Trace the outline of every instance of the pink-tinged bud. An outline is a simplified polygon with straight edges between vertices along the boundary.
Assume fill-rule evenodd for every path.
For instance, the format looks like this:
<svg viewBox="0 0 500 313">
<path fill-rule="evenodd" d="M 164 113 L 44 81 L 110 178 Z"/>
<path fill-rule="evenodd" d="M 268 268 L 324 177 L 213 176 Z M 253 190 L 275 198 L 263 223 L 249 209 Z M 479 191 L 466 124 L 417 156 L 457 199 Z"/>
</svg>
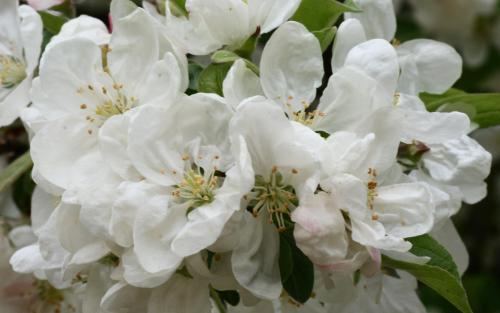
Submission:
<svg viewBox="0 0 500 313">
<path fill-rule="evenodd" d="M 27 0 L 28 4 L 36 10 L 40 11 L 41 10 L 45 10 L 57 5 L 63 4 L 65 0 Z"/>
</svg>

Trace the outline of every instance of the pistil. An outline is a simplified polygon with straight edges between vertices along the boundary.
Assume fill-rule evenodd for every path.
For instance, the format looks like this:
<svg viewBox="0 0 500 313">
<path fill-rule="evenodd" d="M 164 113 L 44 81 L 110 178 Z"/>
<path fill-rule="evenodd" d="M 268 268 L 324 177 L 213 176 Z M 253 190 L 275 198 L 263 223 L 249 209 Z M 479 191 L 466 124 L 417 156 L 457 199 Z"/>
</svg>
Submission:
<svg viewBox="0 0 500 313">
<path fill-rule="evenodd" d="M 280 232 L 286 230 L 286 216 L 290 215 L 291 211 L 295 206 L 297 199 L 293 187 L 284 183 L 282 174 L 278 172 L 276 167 L 274 167 L 271 172 L 268 180 L 261 176 L 256 176 L 255 181 L 255 187 L 252 189 L 251 212 L 256 218 L 263 210 L 268 212 L 269 222 L 275 224 Z"/>
<path fill-rule="evenodd" d="M 203 205 L 210 203 L 215 199 L 215 191 L 218 186 L 218 178 L 213 170 L 209 175 L 203 175 L 200 168 L 196 167 L 195 169 L 188 169 L 184 174 L 183 180 L 178 184 L 172 194 L 174 196 L 180 199 L 180 200 L 190 202 L 190 210 L 192 210 Z"/>
</svg>

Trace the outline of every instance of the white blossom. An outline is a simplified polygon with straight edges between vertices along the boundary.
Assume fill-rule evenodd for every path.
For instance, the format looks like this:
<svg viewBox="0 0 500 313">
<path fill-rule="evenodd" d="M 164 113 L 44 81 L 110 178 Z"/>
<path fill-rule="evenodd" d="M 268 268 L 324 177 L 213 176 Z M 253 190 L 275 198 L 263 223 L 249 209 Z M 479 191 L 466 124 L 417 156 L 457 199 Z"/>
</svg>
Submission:
<svg viewBox="0 0 500 313">
<path fill-rule="evenodd" d="M 40 17 L 31 7 L 24 5 L 18 6 L 18 0 L 5 0 L 0 8 L 0 110 L 0 126 L 5 126 L 10 124 L 19 116 L 21 112 L 30 102 L 29 91 L 35 70 L 37 67 L 41 50 L 42 38 L 42 21 Z"/>
</svg>

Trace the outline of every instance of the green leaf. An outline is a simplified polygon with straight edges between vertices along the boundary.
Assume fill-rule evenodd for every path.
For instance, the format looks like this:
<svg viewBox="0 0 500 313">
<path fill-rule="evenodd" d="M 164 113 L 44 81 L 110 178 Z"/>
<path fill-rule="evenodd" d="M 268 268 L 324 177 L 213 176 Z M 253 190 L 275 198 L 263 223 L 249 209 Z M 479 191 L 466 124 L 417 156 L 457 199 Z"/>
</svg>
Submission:
<svg viewBox="0 0 500 313">
<path fill-rule="evenodd" d="M 427 107 L 428 110 L 432 111 L 436 111 L 439 107 L 439 102 L 440 102 L 445 99 L 453 97 L 467 94 L 466 92 L 458 89 L 452 88 L 440 95 L 436 95 L 428 93 L 422 93 L 419 95 L 420 99 L 424 102 Z"/>
<path fill-rule="evenodd" d="M 429 235 L 423 235 L 417 237 L 409 238 L 408 241 L 412 243 L 412 247 L 410 252 L 417 256 L 426 256 L 432 258 L 425 264 L 428 265 L 437 266 L 444 269 L 458 279 L 461 279 L 456 265 L 451 254 L 438 242 Z"/>
<path fill-rule="evenodd" d="M 281 279 L 284 288 L 290 297 L 300 303 L 305 303 L 311 296 L 313 290 L 314 280 L 314 268 L 312 263 L 296 245 L 293 235 L 293 229 L 288 229 L 288 230 L 280 233 L 280 259 L 279 259 Z M 283 244 L 285 247 L 282 248 Z"/>
<path fill-rule="evenodd" d="M 32 167 L 32 162 L 29 151 L 17 159 L 13 162 L 6 168 L 0 173 L 0 192 L 4 191 L 14 183 L 22 175 Z"/>
<path fill-rule="evenodd" d="M 429 111 L 442 111 L 459 110 L 469 115 L 470 118 L 482 128 L 500 125 L 500 93 L 469 94 L 459 90 L 452 89 L 444 94 L 439 96 L 424 94 L 420 95 L 420 97 L 424 102 Z"/>
<path fill-rule="evenodd" d="M 173 0 L 169 1 L 171 13 L 176 16 L 188 16 L 188 12 L 185 6 L 185 0 Z M 165 8 L 159 8 L 164 10 L 160 10 L 164 15 L 165 13 Z M 160 1 L 164 7 L 163 1 Z"/>
<path fill-rule="evenodd" d="M 45 29 L 52 35 L 57 35 L 60 31 L 64 23 L 66 23 L 69 19 L 62 15 L 57 15 L 52 13 L 48 11 L 41 11 L 37 13 L 39 13 L 42 19 L 43 24 Z"/>
<path fill-rule="evenodd" d="M 76 10 L 74 1 L 70 0 L 66 0 L 61 4 L 50 8 L 50 11 L 57 12 L 58 12 L 69 18 L 74 18 L 76 15 Z"/>
<path fill-rule="evenodd" d="M 257 45 L 260 34 L 260 28 L 259 30 L 249 38 L 239 47 L 238 47 L 234 50 L 236 54 L 246 59 L 251 59 L 251 57 Z"/>
<path fill-rule="evenodd" d="M 298 9 L 292 18 L 292 20 L 302 23 L 310 32 L 319 31 L 334 26 L 334 25 L 342 14 L 346 12 L 360 12 L 359 8 L 355 5 L 353 1 L 347 1 L 343 3 L 333 0 L 302 0 L 302 1 Z"/>
<path fill-rule="evenodd" d="M 328 27 L 326 28 L 318 31 L 314 31 L 312 32 L 318 39 L 320 43 L 322 51 L 324 52 L 330 45 L 333 41 L 336 33 L 337 31 L 337 27 Z"/>
<path fill-rule="evenodd" d="M 211 64 L 202 71 L 199 76 L 198 85 L 198 92 L 214 93 L 223 96 L 223 82 L 232 64 L 233 63 L 223 63 L 221 64 Z"/>
<path fill-rule="evenodd" d="M 203 71 L 203 67 L 200 65 L 192 61 L 189 61 L 188 67 L 189 77 L 189 85 L 187 93 L 189 94 L 193 94 L 197 92 L 198 88 L 198 83 L 199 77 L 202 71 Z"/>
<path fill-rule="evenodd" d="M 231 62 L 231 63 L 239 59 L 242 59 L 250 70 L 251 70 L 258 75 L 259 75 L 259 69 L 257 65 L 247 59 L 243 58 L 234 52 L 226 50 L 220 50 L 216 52 L 210 57 L 213 62 L 218 64 Z"/>
<path fill-rule="evenodd" d="M 292 274 L 293 270 L 293 260 L 292 249 L 288 241 L 283 234 L 280 238 L 280 248 L 279 261 L 279 265 L 281 280 L 284 281 L 288 280 Z"/>
<path fill-rule="evenodd" d="M 390 268 L 404 270 L 415 276 L 418 280 L 434 290 L 463 313 L 473 313 L 468 300 L 467 295 L 460 278 L 456 265 L 447 250 L 436 241 L 429 236 L 426 235 L 408 239 L 413 245 L 411 252 L 418 256 L 427 256 L 431 258 L 427 264 L 416 264 L 395 260 L 383 255 L 383 265 Z"/>
</svg>

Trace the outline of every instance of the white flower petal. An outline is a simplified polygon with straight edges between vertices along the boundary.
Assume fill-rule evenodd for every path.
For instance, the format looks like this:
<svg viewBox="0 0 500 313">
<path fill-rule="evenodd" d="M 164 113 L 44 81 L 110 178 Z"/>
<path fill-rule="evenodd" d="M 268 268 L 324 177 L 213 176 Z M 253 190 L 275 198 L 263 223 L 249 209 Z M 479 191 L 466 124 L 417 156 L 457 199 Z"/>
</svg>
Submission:
<svg viewBox="0 0 500 313">
<path fill-rule="evenodd" d="M 43 177 L 51 183 L 61 188 L 70 189 L 89 181 L 93 177 L 99 177 L 102 169 L 104 165 L 97 146 L 97 130 L 87 123 L 83 118 L 76 116 L 70 116 L 57 120 L 40 130 L 33 139 L 31 145 L 31 154 L 34 161 L 37 165 L 38 170 Z"/>
<path fill-rule="evenodd" d="M 133 180 L 139 179 L 140 175 L 133 166 L 127 154 L 128 140 L 128 133 L 130 118 L 130 114 L 122 114 L 113 116 L 107 120 L 99 130 L 98 139 L 99 148 L 105 161 L 113 170 L 117 174 L 124 179 Z"/>
<path fill-rule="evenodd" d="M 363 25 L 369 39 L 380 38 L 390 41 L 394 38 L 396 31 L 396 18 L 392 0 L 354 0 L 355 4 L 359 6 L 362 12 L 356 13 L 349 12 L 344 14 L 346 18 L 358 18 Z"/>
<path fill-rule="evenodd" d="M 180 93 L 181 89 L 181 70 L 179 66 L 178 61 L 172 53 L 167 52 L 163 58 L 155 63 L 147 75 L 145 80 L 138 93 L 138 97 L 142 103 L 164 105 L 170 105 L 176 100 Z"/>
<path fill-rule="evenodd" d="M 467 133 L 470 128 L 470 120 L 466 114 L 459 112 L 426 112 L 400 109 L 397 114 L 399 116 L 398 121 L 402 133 L 401 138 L 402 142 L 410 143 L 414 140 L 418 140 L 428 144 L 440 143 L 445 141 L 459 138 Z"/>
<path fill-rule="evenodd" d="M 111 313 L 120 313 L 128 311 L 135 312 L 147 312 L 147 304 L 150 294 L 150 290 L 131 286 L 123 282 L 119 282 L 108 289 L 108 290 L 101 300 L 101 307 Z"/>
<path fill-rule="evenodd" d="M 461 75 L 462 71 L 462 59 L 452 46 L 432 40 L 422 39 L 408 41 L 400 45 L 397 50 L 401 68 L 401 75 L 399 81 L 399 89 L 403 92 L 417 95 L 421 92 L 427 92 L 436 94 L 440 94 L 451 88 Z"/>
<path fill-rule="evenodd" d="M 172 275 L 175 271 L 175 269 L 164 270 L 154 273 L 147 272 L 141 265 L 138 260 L 137 256 L 132 249 L 130 249 L 122 255 L 121 258 L 124 270 L 123 277 L 127 282 L 133 286 L 137 287 L 146 288 L 154 288 L 159 286 L 166 282 Z"/>
<path fill-rule="evenodd" d="M 138 8 L 132 1 L 128 0 L 115 0 L 111 1 L 110 9 L 110 13 L 113 21 L 116 21 L 123 18 L 128 16 L 131 14 Z"/>
<path fill-rule="evenodd" d="M 205 26 L 209 31 L 211 36 L 222 45 L 233 45 L 237 46 L 243 43 L 255 30 L 250 29 L 249 24 L 249 15 L 246 3 L 240 0 L 220 0 L 216 2 L 208 2 L 204 0 L 186 0 L 186 8 L 189 13 L 189 20 L 196 23 L 204 22 Z M 198 23 L 198 27 L 203 26 Z"/>
<path fill-rule="evenodd" d="M 174 129 L 170 126 L 176 124 L 175 117 L 167 109 L 158 107 L 143 107 L 136 116 L 130 126 L 129 133 L 129 140 L 128 153 L 132 162 L 137 170 L 148 179 L 159 185 L 167 186 L 175 184 L 179 180 L 174 173 L 183 173 L 183 168 L 182 155 L 175 147 L 176 141 L 172 142 L 175 138 Z M 174 149 L 170 148 L 174 144 Z"/>
<path fill-rule="evenodd" d="M 377 195 L 373 203 L 375 212 L 378 216 L 378 221 L 383 224 L 387 234 L 402 238 L 407 238 L 422 235 L 429 232 L 432 228 L 434 221 L 434 207 L 430 193 L 424 183 L 405 183 L 379 187 L 377 190 Z"/>
<path fill-rule="evenodd" d="M 461 196 L 466 203 L 476 203 L 486 196 L 486 184 L 482 181 L 489 175 L 492 159 L 491 154 L 482 147 L 473 139 L 465 135 L 460 138 L 441 143 L 441 144 L 430 145 L 431 150 L 423 156 L 423 163 L 429 174 L 434 180 L 446 185 L 451 185 L 460 188 Z"/>
<path fill-rule="evenodd" d="M 229 157 L 228 123 L 233 113 L 221 97 L 210 94 L 197 94 L 192 96 L 179 99 L 177 105 L 168 108 L 156 107 L 148 107 L 142 108 L 131 124 L 129 136 L 129 147 L 128 152 L 133 163 L 139 172 L 147 178 L 161 185 L 173 185 L 180 181 L 184 172 L 186 154 L 195 154 L 188 156 L 199 165 L 204 162 L 211 163 L 217 156 L 219 170 L 225 171 L 230 161 Z M 218 151 L 220 153 L 212 155 Z"/>
<path fill-rule="evenodd" d="M 70 261 L 69 265 L 83 265 L 90 264 L 96 262 L 107 255 L 111 251 L 103 241 L 98 241 L 87 245 L 78 250 L 73 256 Z"/>
<path fill-rule="evenodd" d="M 381 84 L 388 96 L 392 98 L 396 90 L 400 70 L 396 51 L 392 45 L 385 40 L 379 39 L 373 39 L 360 44 L 351 49 L 347 55 L 345 62 L 345 66 L 351 66 L 365 73 Z"/>
<path fill-rule="evenodd" d="M 441 228 L 433 230 L 430 235 L 435 239 L 441 244 L 449 251 L 452 256 L 454 261 L 457 265 L 459 272 L 462 276 L 467 269 L 469 265 L 469 255 L 466 247 L 464 243 L 456 229 L 451 219 L 447 219 Z"/>
<path fill-rule="evenodd" d="M 6 0 L 5 2 L 4 0 L 0 9 L 0 37 L 2 37 L 2 43 L 0 43 L 0 54 L 11 54 L 21 59 L 23 55 L 22 47 L 22 40 L 20 32 L 20 22 L 18 12 L 18 7 L 19 3 L 18 0 Z M 4 46 L 4 42 L 9 42 L 12 44 Z"/>
<path fill-rule="evenodd" d="M 187 220 L 186 214 L 187 206 L 176 206 L 168 205 L 168 196 L 164 196 L 160 194 L 146 200 L 142 207 L 137 212 L 136 219 L 134 225 L 134 251 L 141 265 L 147 272 L 156 273 L 163 271 L 175 269 L 180 265 L 182 258 L 174 253 L 171 248 L 171 244 L 180 229 L 186 224 Z"/>
<path fill-rule="evenodd" d="M 278 27 L 292 16 L 300 5 L 301 1 L 299 0 L 248 0 L 248 9 L 250 13 L 250 24 L 260 28 L 260 33 L 266 33 Z"/>
<path fill-rule="evenodd" d="M 39 11 L 44 10 L 46 10 L 52 7 L 60 4 L 64 2 L 64 0 L 29 0 L 27 1 L 30 6 Z"/>
<path fill-rule="evenodd" d="M 123 84 L 127 90 L 133 91 L 140 90 L 139 87 L 144 82 L 155 63 L 159 58 L 159 52 L 158 41 L 155 28 L 151 19 L 144 11 L 138 9 L 129 15 L 114 22 L 114 28 L 111 37 L 110 46 L 111 50 L 108 54 L 108 65 L 111 72 L 116 83 Z"/>
<path fill-rule="evenodd" d="M 57 232 L 59 240 L 63 248 L 64 248 L 71 253 L 75 253 L 86 246 L 94 243 L 98 240 L 81 224 L 79 217 L 81 208 L 79 206 L 67 204 L 63 202 L 56 209 L 56 229 L 53 230 Z"/>
<path fill-rule="evenodd" d="M 33 232 L 31 226 L 25 225 L 21 226 L 18 226 L 13 229 L 8 233 L 8 237 L 9 239 L 16 248 L 19 248 L 27 246 L 36 243 L 37 239 L 37 238 Z"/>
<path fill-rule="evenodd" d="M 178 17 L 172 14 L 168 6 L 166 6 L 166 24 L 164 30 L 172 40 L 174 44 L 180 48 L 183 52 L 195 55 L 206 55 L 220 48 L 223 44 L 217 39 L 213 37 L 203 18 L 200 14 L 191 12 L 189 16 L 189 20 L 185 17 Z"/>
<path fill-rule="evenodd" d="M 133 244 L 133 229 L 136 216 L 137 210 L 141 208 L 147 199 L 151 198 L 158 194 L 160 188 L 144 181 L 138 182 L 127 182 L 122 183 L 118 188 L 118 196 L 112 207 L 112 213 L 109 228 L 109 232 L 116 242 L 118 244 L 124 247 L 131 247 Z"/>
<path fill-rule="evenodd" d="M 37 12 L 27 5 L 21 5 L 19 8 L 19 15 L 21 19 L 20 28 L 24 51 L 24 55 L 27 67 L 26 70 L 30 76 L 37 66 L 40 55 L 43 36 L 43 26 L 41 17 Z"/>
<path fill-rule="evenodd" d="M 260 298 L 269 300 L 278 299 L 282 290 L 278 261 L 279 251 L 279 239 L 278 234 L 274 225 L 269 224 L 264 214 L 260 214 L 258 218 L 251 217 L 250 214 L 246 214 L 246 224 L 241 231 L 241 239 L 239 245 L 234 249 L 232 257 L 233 271 L 238 282 L 247 289 Z"/>
<path fill-rule="evenodd" d="M 259 77 L 252 71 L 248 68 L 243 60 L 239 59 L 232 66 L 223 82 L 223 91 L 225 99 L 227 99 L 228 103 L 236 110 L 239 104 L 245 99 L 254 96 L 263 95 L 263 92 L 260 83 Z"/>
<path fill-rule="evenodd" d="M 288 143 L 294 142 L 292 125 L 286 117 L 282 109 L 277 106 L 272 102 L 262 97 L 255 97 L 246 100 L 240 105 L 236 114 L 232 120 L 229 133 L 231 134 L 233 143 L 240 142 L 239 136 L 243 137 L 247 148 L 252 160 L 252 165 L 256 175 L 268 175 L 276 162 L 274 151 L 281 142 Z"/>
<path fill-rule="evenodd" d="M 214 203 L 197 208 L 188 215 L 189 219 L 188 223 L 180 231 L 172 243 L 172 247 L 173 251 L 181 256 L 188 256 L 198 252 L 214 243 L 219 236 L 221 234 L 225 224 L 231 216 L 234 208 L 227 207 L 222 201 L 215 201 Z"/>
<path fill-rule="evenodd" d="M 10 260 L 10 264 L 15 271 L 21 273 L 32 273 L 36 270 L 40 269 L 44 265 L 45 261 L 40 253 L 39 245 L 35 244 L 36 245 L 31 245 L 23 248 L 15 252 Z"/>
<path fill-rule="evenodd" d="M 157 288 L 152 291 L 148 306 L 148 313 L 164 313 L 166 307 L 170 312 L 195 313 L 210 313 L 212 306 L 209 295 L 209 281 L 205 279 L 196 277 L 194 278 L 186 278 L 176 273 L 169 282 L 160 288 Z"/>
<path fill-rule="evenodd" d="M 309 32 L 302 24 L 295 22 L 287 22 L 275 31 L 271 38 L 267 43 L 263 51 L 260 65 L 261 71 L 261 82 L 263 90 L 268 98 L 277 102 L 287 110 L 296 111 L 304 110 L 304 106 L 310 104 L 314 100 L 316 93 L 316 89 L 321 85 L 324 72 L 323 65 L 321 48 L 319 42 L 313 34 Z M 290 108 L 286 105 L 289 103 Z"/>
<path fill-rule="evenodd" d="M 378 81 L 365 73 L 362 69 L 358 69 L 351 67 L 343 67 L 330 77 L 327 87 L 322 95 L 318 109 L 323 114 L 313 126 L 315 129 L 325 131 L 331 134 L 336 131 L 358 131 L 368 123 L 372 117 L 374 111 L 382 107 L 390 105 L 392 100 L 392 94 L 389 98 L 384 88 Z M 363 93 L 358 91 L 363 89 Z"/>
<path fill-rule="evenodd" d="M 380 223 L 368 220 L 364 221 L 358 220 L 352 220 L 352 239 L 357 242 L 363 245 L 369 246 L 380 249 L 397 251 L 400 252 L 405 252 L 411 249 L 411 243 L 407 242 L 402 238 L 400 238 L 393 236 L 388 236 L 385 232 L 383 225 Z"/>
<path fill-rule="evenodd" d="M 20 116 L 23 109 L 29 104 L 30 100 L 29 94 L 29 90 L 31 86 L 31 79 L 32 78 L 28 77 L 21 82 L 18 86 L 14 87 L 15 89 L 10 92 L 3 100 L 0 100 L 0 127 L 6 126 L 11 124 L 14 120 Z"/>
<path fill-rule="evenodd" d="M 347 55 L 351 49 L 357 45 L 367 41 L 366 35 L 361 22 L 357 19 L 350 18 L 343 21 L 340 25 L 336 33 L 333 47 L 332 60 L 331 64 L 333 73 L 334 73 L 338 70 L 344 65 Z"/>
<path fill-rule="evenodd" d="M 36 233 L 38 229 L 44 225 L 57 205 L 59 198 L 53 195 L 46 192 L 38 185 L 34 190 L 32 197 L 31 208 L 31 224 L 34 232 Z"/>
<path fill-rule="evenodd" d="M 90 181 L 84 183 L 77 188 L 76 199 L 81 206 L 80 221 L 91 233 L 100 238 L 110 239 L 109 228 L 111 218 L 113 201 L 116 199 L 116 190 L 122 180 L 107 168 L 102 168 L 99 172 L 99 176 L 91 177 Z M 97 180 L 98 184 L 95 183 Z"/>
<path fill-rule="evenodd" d="M 345 222 L 343 217 L 341 211 L 333 207 L 330 202 L 329 196 L 325 193 L 322 193 L 301 199 L 300 205 L 292 214 L 292 219 L 295 223 L 294 236 L 298 247 L 310 258 L 313 263 L 320 265 L 325 265 L 337 262 L 344 259 L 347 253 L 348 243 L 347 234 L 345 228 Z"/>
<path fill-rule="evenodd" d="M 110 39 L 110 35 L 106 26 L 101 20 L 85 15 L 82 15 L 70 20 L 63 25 L 59 33 L 53 37 L 45 49 L 48 49 L 59 42 L 76 38 L 84 38 L 92 41 L 99 46 L 108 44 Z"/>
<path fill-rule="evenodd" d="M 98 74 L 102 68 L 102 60 L 101 49 L 90 40 L 81 38 L 70 39 L 58 43 L 51 48 L 45 51 L 40 64 L 40 73 L 39 84 L 37 92 L 34 96 L 32 106 L 40 111 L 42 115 L 51 120 L 70 114 L 80 114 L 83 121 L 85 118 L 85 112 L 79 107 L 84 103 L 90 108 L 101 103 L 96 102 L 95 96 L 87 96 L 78 92 L 83 88 L 87 89 L 89 85 L 93 85 L 99 79 Z M 40 94 L 41 99 L 37 98 Z M 83 54 L 85 58 L 81 57 Z"/>
</svg>

